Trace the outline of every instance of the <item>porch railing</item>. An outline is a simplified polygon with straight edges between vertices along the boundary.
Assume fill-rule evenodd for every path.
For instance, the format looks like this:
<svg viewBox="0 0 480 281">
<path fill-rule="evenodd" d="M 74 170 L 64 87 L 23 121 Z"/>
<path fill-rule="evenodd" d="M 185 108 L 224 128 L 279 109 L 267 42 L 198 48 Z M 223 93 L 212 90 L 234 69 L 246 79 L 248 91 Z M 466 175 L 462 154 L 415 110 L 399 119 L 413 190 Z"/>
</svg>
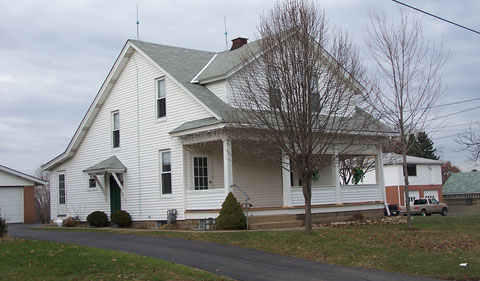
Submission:
<svg viewBox="0 0 480 281">
<path fill-rule="evenodd" d="M 382 201 L 380 190 L 380 186 L 376 184 L 371 185 L 361 185 L 341 186 L 340 189 L 341 203 L 347 203 L 367 202 L 376 201 Z M 336 190 L 334 186 L 326 187 L 312 186 L 312 205 L 336 204 Z M 291 190 L 292 206 L 303 206 L 305 202 L 301 186 L 292 186 Z"/>
<path fill-rule="evenodd" d="M 187 190 L 186 198 L 187 210 L 207 210 L 220 209 L 226 197 L 224 188 L 217 188 L 219 189 L 197 190 Z"/>
</svg>

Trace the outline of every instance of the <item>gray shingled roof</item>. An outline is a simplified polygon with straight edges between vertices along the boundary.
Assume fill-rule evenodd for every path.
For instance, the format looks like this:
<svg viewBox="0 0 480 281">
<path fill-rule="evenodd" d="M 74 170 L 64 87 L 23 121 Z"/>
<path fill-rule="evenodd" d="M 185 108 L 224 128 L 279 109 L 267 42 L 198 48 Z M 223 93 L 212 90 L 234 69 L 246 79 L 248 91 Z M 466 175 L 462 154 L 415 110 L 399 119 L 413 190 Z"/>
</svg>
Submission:
<svg viewBox="0 0 480 281">
<path fill-rule="evenodd" d="M 442 165 L 446 162 L 440 160 L 436 160 L 418 157 L 408 155 L 406 156 L 407 160 L 407 164 L 415 164 L 434 165 Z M 385 153 L 383 156 L 384 165 L 396 165 L 403 164 L 403 162 L 402 155 L 393 153 Z"/>
<path fill-rule="evenodd" d="M 473 171 L 471 172 L 456 173 L 452 173 L 444 185 L 443 184 L 442 190 L 444 195 L 451 194 L 479 193 L 480 193 L 480 171 Z"/>
<path fill-rule="evenodd" d="M 196 80 L 201 84 L 205 81 L 218 79 L 225 78 L 226 74 L 233 69 L 241 64 L 245 57 L 255 54 L 259 51 L 259 40 L 252 42 L 247 44 L 235 50 L 231 51 L 225 51 L 217 54 L 215 58 L 201 73 Z"/>
<path fill-rule="evenodd" d="M 188 130 L 193 129 L 199 128 L 212 125 L 220 124 L 223 122 L 213 117 L 208 117 L 210 118 L 206 118 L 192 121 L 183 123 L 183 124 L 171 131 L 170 134 L 176 133 Z"/>
<path fill-rule="evenodd" d="M 92 174 L 102 174 L 106 172 L 125 172 L 128 168 L 114 155 L 109 158 L 105 160 L 104 160 L 97 164 L 82 171 L 85 173 Z"/>
<path fill-rule="evenodd" d="M 171 75 L 201 101 L 206 106 L 214 113 L 222 118 L 226 115 L 224 114 L 229 107 L 218 97 L 202 85 L 189 83 L 207 64 L 216 53 L 211 52 L 182 48 L 157 44 L 134 40 L 130 40 L 133 44 L 139 48 L 144 52 L 161 67 Z"/>
</svg>

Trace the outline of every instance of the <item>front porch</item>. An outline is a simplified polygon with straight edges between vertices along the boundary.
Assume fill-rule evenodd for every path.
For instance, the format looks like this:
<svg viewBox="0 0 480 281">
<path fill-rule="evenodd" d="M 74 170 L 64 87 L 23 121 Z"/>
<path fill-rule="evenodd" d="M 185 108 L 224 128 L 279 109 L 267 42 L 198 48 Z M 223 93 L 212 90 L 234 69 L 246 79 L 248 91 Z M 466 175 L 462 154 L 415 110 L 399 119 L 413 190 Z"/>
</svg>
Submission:
<svg viewBox="0 0 480 281">
<path fill-rule="evenodd" d="M 211 138 L 207 139 L 197 138 L 187 139 L 186 137 L 183 141 L 183 148 L 185 199 L 185 219 L 201 219 L 218 216 L 223 202 L 228 193 L 232 192 L 240 203 L 245 203 L 246 196 L 239 190 L 231 185 L 238 185 L 250 198 L 249 203 L 253 204 L 249 209 L 249 214 L 254 216 L 284 214 L 299 215 L 304 213 L 304 197 L 299 181 L 290 171 L 289 159 L 279 152 L 271 151 L 272 155 L 276 155 L 277 159 L 262 157 L 253 153 L 248 153 L 236 146 L 236 142 L 225 138 Z M 362 146 L 349 149 L 351 153 L 339 156 L 337 149 L 325 156 L 335 160 L 320 170 L 318 180 L 312 183 L 312 213 L 344 212 L 383 209 L 383 203 L 385 198 L 381 160 L 381 147 L 374 145 Z M 342 185 L 340 179 L 340 169 L 339 158 L 358 154 L 371 156 L 374 160 L 378 176 L 375 184 Z M 284 167 L 279 166 L 280 160 Z"/>
</svg>

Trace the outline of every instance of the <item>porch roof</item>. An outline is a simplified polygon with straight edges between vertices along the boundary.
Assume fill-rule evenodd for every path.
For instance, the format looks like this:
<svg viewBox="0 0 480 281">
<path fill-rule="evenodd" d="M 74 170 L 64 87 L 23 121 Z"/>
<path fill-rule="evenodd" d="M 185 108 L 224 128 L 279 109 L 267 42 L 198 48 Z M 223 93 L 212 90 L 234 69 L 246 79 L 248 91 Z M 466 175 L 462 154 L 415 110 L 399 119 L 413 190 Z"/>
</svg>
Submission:
<svg viewBox="0 0 480 281">
<path fill-rule="evenodd" d="M 96 174 L 115 173 L 121 173 L 126 172 L 127 169 L 125 165 L 114 155 L 103 161 L 82 171 L 85 173 L 90 174 Z"/>
<path fill-rule="evenodd" d="M 189 130 L 196 129 L 208 126 L 217 125 L 222 123 L 222 121 L 217 119 L 214 117 L 208 117 L 210 118 L 205 118 L 197 120 L 186 122 L 181 125 L 170 132 L 170 134 L 176 134 Z"/>
</svg>

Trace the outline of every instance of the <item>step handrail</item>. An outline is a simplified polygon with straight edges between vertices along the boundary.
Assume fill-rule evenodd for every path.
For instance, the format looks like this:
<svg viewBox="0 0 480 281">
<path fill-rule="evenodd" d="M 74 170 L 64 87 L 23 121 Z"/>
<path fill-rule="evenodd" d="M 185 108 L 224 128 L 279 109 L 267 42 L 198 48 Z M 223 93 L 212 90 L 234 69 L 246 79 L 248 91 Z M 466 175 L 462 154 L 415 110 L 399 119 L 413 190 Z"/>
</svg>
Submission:
<svg viewBox="0 0 480 281">
<path fill-rule="evenodd" d="M 249 230 L 248 217 L 248 211 L 249 205 L 248 201 L 251 200 L 251 199 L 247 193 L 241 189 L 238 185 L 234 184 L 230 185 L 231 188 L 235 188 L 234 187 L 241 191 L 245 196 L 246 197 L 245 201 L 246 219 L 246 224 L 247 230 Z"/>
</svg>

